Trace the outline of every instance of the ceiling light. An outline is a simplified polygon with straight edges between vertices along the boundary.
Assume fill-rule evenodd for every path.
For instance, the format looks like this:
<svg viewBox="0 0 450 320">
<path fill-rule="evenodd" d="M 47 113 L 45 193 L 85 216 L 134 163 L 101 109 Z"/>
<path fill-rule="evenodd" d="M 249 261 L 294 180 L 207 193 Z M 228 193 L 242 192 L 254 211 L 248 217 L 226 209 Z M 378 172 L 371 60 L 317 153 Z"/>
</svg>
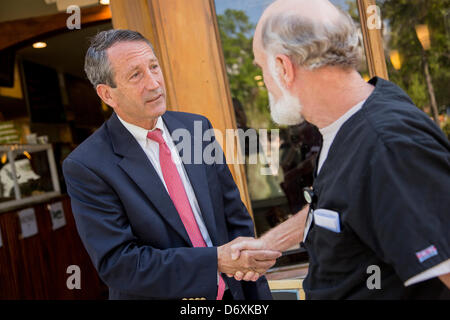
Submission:
<svg viewBox="0 0 450 320">
<path fill-rule="evenodd" d="M 100 4 L 105 5 L 109 5 L 110 3 L 110 1 L 108 0 L 100 0 L 100 2 L 99 0 Z"/>
<path fill-rule="evenodd" d="M 33 48 L 34 48 L 38 49 L 47 47 L 47 43 L 43 42 L 37 42 L 33 44 Z"/>
</svg>

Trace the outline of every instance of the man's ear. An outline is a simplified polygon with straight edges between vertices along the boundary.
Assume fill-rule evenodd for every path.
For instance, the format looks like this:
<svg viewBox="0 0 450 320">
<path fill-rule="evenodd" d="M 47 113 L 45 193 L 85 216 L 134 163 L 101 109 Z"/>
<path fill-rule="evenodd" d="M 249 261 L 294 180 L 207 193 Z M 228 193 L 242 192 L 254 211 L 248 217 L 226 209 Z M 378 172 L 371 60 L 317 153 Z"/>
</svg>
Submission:
<svg viewBox="0 0 450 320">
<path fill-rule="evenodd" d="M 286 88 L 290 88 L 292 85 L 295 79 L 295 67 L 291 59 L 291 58 L 286 55 L 285 55 L 280 54 L 275 57 L 275 62 L 276 68 L 279 78 L 281 82 Z"/>
<path fill-rule="evenodd" d="M 103 101 L 106 104 L 112 107 L 113 109 L 115 106 L 115 102 L 112 96 L 112 88 L 109 86 L 104 84 L 100 84 L 96 86 L 96 91 L 98 95 Z"/>
</svg>

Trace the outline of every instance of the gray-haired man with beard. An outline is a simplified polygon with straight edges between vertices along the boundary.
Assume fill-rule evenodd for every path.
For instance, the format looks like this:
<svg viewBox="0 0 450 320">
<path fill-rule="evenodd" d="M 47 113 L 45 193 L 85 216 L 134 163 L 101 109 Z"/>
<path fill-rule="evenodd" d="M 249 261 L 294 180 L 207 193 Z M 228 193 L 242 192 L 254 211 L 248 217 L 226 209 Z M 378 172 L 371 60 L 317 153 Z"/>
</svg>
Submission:
<svg viewBox="0 0 450 320">
<path fill-rule="evenodd" d="M 303 285 L 307 299 L 427 299 L 450 298 L 450 243 L 449 232 L 450 148 L 448 140 L 428 116 L 417 108 L 403 91 L 392 83 L 376 77 L 366 83 L 355 69 L 358 63 L 357 31 L 350 17 L 325 0 L 281 0 L 273 3 L 264 13 L 256 28 L 254 39 L 255 63 L 261 67 L 270 96 L 271 113 L 274 120 L 281 124 L 296 125 L 305 120 L 318 127 L 323 137 L 323 144 L 317 163 L 313 188 L 309 193 L 312 204 L 258 239 L 251 239 L 232 246 L 234 256 L 238 257 L 241 249 L 270 249 L 283 251 L 299 242 L 307 249 L 309 256 L 309 271 Z M 255 277 L 254 272 L 237 272 L 234 278 L 247 280 Z"/>
</svg>

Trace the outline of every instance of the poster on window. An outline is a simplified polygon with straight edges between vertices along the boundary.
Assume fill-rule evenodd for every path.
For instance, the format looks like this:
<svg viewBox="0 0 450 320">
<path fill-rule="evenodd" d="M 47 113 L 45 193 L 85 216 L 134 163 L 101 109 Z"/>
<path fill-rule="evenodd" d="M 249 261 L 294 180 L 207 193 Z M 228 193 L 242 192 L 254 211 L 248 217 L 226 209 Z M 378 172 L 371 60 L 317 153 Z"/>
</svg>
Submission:
<svg viewBox="0 0 450 320">
<path fill-rule="evenodd" d="M 21 234 L 20 238 L 26 238 L 31 237 L 37 234 L 38 233 L 38 229 L 36 217 L 34 208 L 29 208 L 18 212 L 19 221 L 20 221 L 21 230 Z"/>
<path fill-rule="evenodd" d="M 64 211 L 62 204 L 62 202 L 57 202 L 48 205 L 48 209 L 51 217 L 52 223 L 52 229 L 55 230 L 60 228 L 66 225 L 66 223 Z"/>
</svg>

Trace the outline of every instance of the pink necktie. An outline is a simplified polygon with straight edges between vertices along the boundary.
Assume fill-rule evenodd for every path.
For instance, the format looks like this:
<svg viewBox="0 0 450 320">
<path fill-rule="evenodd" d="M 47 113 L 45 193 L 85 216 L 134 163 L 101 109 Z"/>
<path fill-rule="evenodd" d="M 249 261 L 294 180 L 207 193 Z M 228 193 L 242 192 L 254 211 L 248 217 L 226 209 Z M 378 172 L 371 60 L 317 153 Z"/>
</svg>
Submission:
<svg viewBox="0 0 450 320">
<path fill-rule="evenodd" d="M 162 133 L 160 129 L 156 129 L 156 130 L 148 132 L 147 137 L 159 144 L 159 159 L 163 177 L 167 187 L 169 195 L 173 202 L 175 207 L 178 212 L 190 239 L 194 247 L 207 247 L 196 221 L 191 207 L 183 184 L 175 164 L 172 159 L 170 150 L 162 136 Z M 220 275 L 219 278 L 217 300 L 221 300 L 223 296 L 225 285 L 224 281 Z"/>
</svg>

